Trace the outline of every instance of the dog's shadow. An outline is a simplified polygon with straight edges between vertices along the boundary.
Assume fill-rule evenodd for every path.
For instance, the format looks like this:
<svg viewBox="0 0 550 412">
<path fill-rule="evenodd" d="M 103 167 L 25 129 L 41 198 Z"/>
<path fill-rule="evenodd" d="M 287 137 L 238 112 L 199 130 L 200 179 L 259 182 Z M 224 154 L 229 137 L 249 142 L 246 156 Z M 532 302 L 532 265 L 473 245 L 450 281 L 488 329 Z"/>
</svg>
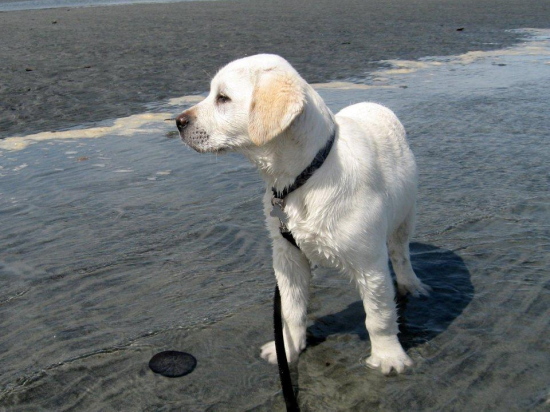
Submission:
<svg viewBox="0 0 550 412">
<path fill-rule="evenodd" d="M 418 277 L 433 289 L 429 297 L 397 296 L 400 330 L 399 338 L 404 348 L 407 349 L 430 340 L 447 329 L 452 322 L 458 317 L 471 301 L 474 295 L 474 288 L 471 282 L 470 274 L 463 260 L 454 252 L 433 246 L 419 243 L 412 243 L 410 247 L 412 265 Z M 340 334 L 357 334 L 361 340 L 368 340 L 368 333 L 364 325 L 365 314 L 361 300 L 351 304 L 345 309 L 337 313 L 324 316 L 316 319 L 313 325 L 308 328 L 308 346 L 315 346 L 324 341 L 331 335 Z"/>
</svg>

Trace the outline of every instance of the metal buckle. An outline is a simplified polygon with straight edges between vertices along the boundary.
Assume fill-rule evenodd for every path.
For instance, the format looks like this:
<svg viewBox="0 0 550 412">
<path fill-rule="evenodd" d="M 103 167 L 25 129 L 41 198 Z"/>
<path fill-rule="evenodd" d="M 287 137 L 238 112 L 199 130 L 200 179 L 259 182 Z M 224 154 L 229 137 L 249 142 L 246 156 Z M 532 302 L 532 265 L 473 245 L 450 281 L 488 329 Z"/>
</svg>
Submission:
<svg viewBox="0 0 550 412">
<path fill-rule="evenodd" d="M 272 209 L 270 213 L 270 216 L 278 218 L 280 222 L 280 226 L 281 230 L 288 231 L 287 227 L 288 221 L 288 217 L 284 210 L 285 206 L 285 200 L 273 196 L 271 199 Z"/>
</svg>

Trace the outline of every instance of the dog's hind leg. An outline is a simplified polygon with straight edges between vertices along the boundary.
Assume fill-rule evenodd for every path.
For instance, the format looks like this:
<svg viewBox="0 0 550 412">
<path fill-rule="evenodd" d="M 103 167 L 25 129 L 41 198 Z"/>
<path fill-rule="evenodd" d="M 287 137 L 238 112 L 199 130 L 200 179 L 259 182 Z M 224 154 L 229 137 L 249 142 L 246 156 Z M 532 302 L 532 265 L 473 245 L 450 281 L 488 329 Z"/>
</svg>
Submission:
<svg viewBox="0 0 550 412">
<path fill-rule="evenodd" d="M 410 292 L 413 296 L 424 295 L 428 295 L 431 288 L 420 281 L 412 269 L 410 258 L 409 243 L 414 227 L 414 208 L 406 218 L 390 237 L 388 243 L 389 254 L 396 277 L 398 289 L 399 293 L 403 295 Z"/>
<path fill-rule="evenodd" d="M 273 265 L 281 296 L 281 303 L 284 337 L 287 360 L 291 362 L 296 360 L 306 344 L 306 333 L 307 305 L 309 293 L 309 284 L 311 276 L 311 270 L 309 261 L 302 252 L 277 233 L 273 242 Z M 274 340 L 261 346 L 261 357 L 273 364 L 277 364 L 277 357 Z"/>
</svg>

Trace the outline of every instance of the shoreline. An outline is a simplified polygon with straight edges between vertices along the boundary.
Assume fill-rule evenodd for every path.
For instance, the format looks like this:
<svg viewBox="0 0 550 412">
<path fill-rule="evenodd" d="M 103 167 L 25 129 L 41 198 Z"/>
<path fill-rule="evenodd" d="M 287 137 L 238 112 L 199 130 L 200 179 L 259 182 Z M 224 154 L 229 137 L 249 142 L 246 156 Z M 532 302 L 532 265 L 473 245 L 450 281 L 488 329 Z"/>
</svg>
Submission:
<svg viewBox="0 0 550 412">
<path fill-rule="evenodd" d="M 108 7 L 122 5 L 147 4 L 172 3 L 191 1 L 218 1 L 216 0 L 109 0 L 102 0 L 98 1 L 88 0 L 72 0 L 63 5 L 59 4 L 55 5 L 55 0 L 51 5 L 39 0 L 0 0 L 0 12 L 23 11 L 35 10 L 56 9 L 99 7 Z"/>
<path fill-rule="evenodd" d="M 298 4 L 284 1 L 275 5 L 265 1 L 242 1 L 161 3 L 0 12 L 0 36 L 11 40 L 0 44 L 0 138 L 45 131 L 60 130 L 144 112 L 149 103 L 205 92 L 215 71 L 231 60 L 253 54 L 265 52 L 283 55 L 311 84 L 334 81 L 369 82 L 373 72 L 385 66 L 387 60 L 415 60 L 428 56 L 458 55 L 474 50 L 484 51 L 509 47 L 522 40 L 525 36 L 508 30 L 527 27 L 550 28 L 544 1 L 490 0 L 479 2 L 467 0 L 446 5 L 434 0 L 414 3 L 403 0 L 389 4 L 381 0 L 365 3 L 361 1 L 307 0 Z"/>
</svg>

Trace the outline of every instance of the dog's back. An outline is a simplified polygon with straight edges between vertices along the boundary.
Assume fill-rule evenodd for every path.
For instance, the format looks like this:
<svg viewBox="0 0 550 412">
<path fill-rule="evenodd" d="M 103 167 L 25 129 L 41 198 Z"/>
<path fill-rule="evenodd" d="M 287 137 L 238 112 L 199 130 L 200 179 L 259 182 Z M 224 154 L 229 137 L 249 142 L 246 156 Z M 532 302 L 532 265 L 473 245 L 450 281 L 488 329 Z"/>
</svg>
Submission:
<svg viewBox="0 0 550 412">
<path fill-rule="evenodd" d="M 383 191 L 386 197 L 385 201 L 386 207 L 393 209 L 388 228 L 390 233 L 401 223 L 414 207 L 417 187 L 416 165 L 414 156 L 407 143 L 405 130 L 395 114 L 389 109 L 379 104 L 362 102 L 342 109 L 336 116 L 336 120 L 341 130 L 340 137 L 343 141 L 361 160 L 360 165 L 365 176 L 367 186 L 376 193 Z M 350 130 L 356 129 L 355 133 Z"/>
</svg>

